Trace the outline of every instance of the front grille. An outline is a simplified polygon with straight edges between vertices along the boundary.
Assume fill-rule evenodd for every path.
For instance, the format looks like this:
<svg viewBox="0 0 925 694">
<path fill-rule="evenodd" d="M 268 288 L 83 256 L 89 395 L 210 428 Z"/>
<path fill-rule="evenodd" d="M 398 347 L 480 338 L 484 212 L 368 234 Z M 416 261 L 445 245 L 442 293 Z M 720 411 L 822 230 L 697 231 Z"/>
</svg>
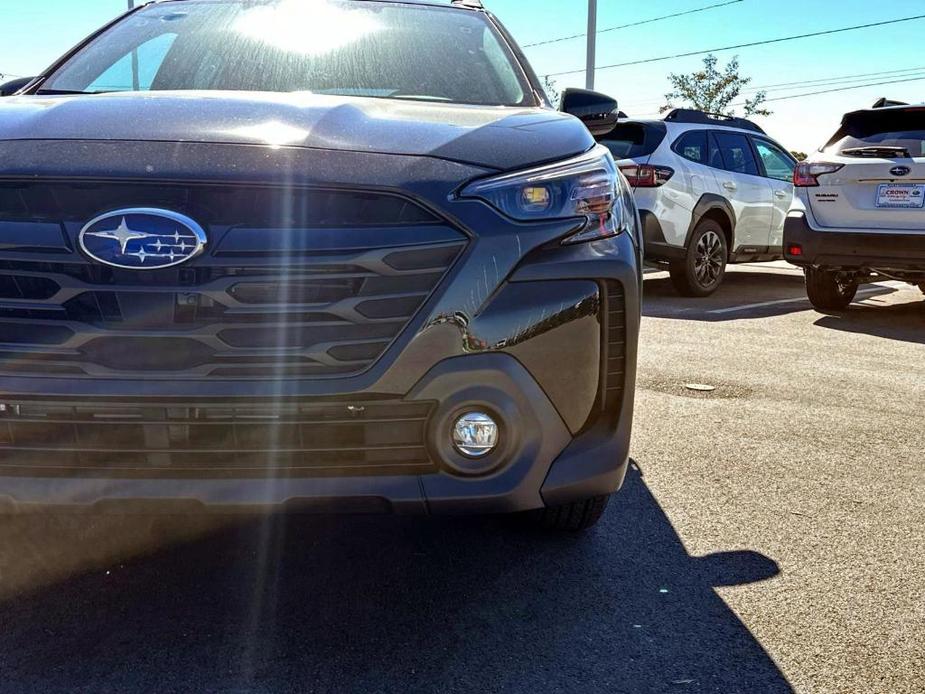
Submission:
<svg viewBox="0 0 925 694">
<path fill-rule="evenodd" d="M 234 379 L 347 376 L 360 373 L 377 361 L 427 301 L 465 246 L 465 237 L 418 204 L 394 195 L 365 192 L 276 189 L 244 186 L 172 185 L 0 181 L 0 374 L 111 377 Z M 74 250 L 80 227 L 103 210 L 123 207 L 159 207 L 191 216 L 208 229 L 210 252 L 184 265 L 162 270 L 125 270 L 91 262 Z"/>
<path fill-rule="evenodd" d="M 53 477 L 238 478 L 425 474 L 436 469 L 427 452 L 424 433 L 434 404 L 381 399 L 362 402 L 327 402 L 260 406 L 148 404 L 63 405 L 34 402 L 4 404 L 0 410 L 0 475 Z"/>
</svg>

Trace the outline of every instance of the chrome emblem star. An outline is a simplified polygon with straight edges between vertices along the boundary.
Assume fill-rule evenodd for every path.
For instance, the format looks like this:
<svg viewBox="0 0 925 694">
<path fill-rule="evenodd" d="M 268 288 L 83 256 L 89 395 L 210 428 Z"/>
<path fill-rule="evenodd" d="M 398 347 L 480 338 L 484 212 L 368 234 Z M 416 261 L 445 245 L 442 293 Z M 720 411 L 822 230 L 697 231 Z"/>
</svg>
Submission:
<svg viewBox="0 0 925 694">
<path fill-rule="evenodd" d="M 123 217 L 120 224 L 116 229 L 93 232 L 88 232 L 86 236 L 93 236 L 115 240 L 119 242 L 122 254 L 126 254 L 127 244 L 134 240 L 150 238 L 154 237 L 155 235 L 143 232 L 134 231 L 129 228 L 124 217 Z"/>
</svg>

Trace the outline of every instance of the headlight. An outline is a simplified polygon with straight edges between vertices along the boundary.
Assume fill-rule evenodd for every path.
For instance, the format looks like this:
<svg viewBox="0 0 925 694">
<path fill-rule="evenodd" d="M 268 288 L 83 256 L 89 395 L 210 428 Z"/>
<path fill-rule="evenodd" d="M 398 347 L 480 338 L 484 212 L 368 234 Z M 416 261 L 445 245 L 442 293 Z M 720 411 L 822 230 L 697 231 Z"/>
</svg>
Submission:
<svg viewBox="0 0 925 694">
<path fill-rule="evenodd" d="M 576 158 L 523 171 L 475 181 L 460 192 L 459 198 L 476 198 L 484 200 L 509 217 L 522 221 L 532 221 L 562 218 L 585 218 L 586 224 L 581 230 L 565 239 L 562 243 L 577 243 L 615 236 L 623 231 L 628 213 L 625 207 L 621 179 L 609 150 L 599 145 L 588 152 Z"/>
</svg>

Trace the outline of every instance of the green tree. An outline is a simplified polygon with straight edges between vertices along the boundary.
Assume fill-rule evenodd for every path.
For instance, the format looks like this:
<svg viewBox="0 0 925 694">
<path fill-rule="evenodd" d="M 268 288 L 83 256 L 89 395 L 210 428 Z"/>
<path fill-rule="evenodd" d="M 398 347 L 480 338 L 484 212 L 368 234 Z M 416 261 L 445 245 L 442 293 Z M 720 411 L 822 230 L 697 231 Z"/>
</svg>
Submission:
<svg viewBox="0 0 925 694">
<path fill-rule="evenodd" d="M 718 58 L 711 54 L 703 59 L 703 69 L 687 74 L 669 74 L 668 79 L 674 89 L 665 96 L 667 104 L 661 108 L 661 112 L 669 111 L 678 105 L 708 112 L 735 115 L 735 109 L 730 104 L 740 96 L 743 89 L 751 82 L 751 78 L 740 76 L 738 57 L 733 57 L 722 70 L 718 69 Z M 764 116 L 771 115 L 770 111 L 762 106 L 766 99 L 766 93 L 760 90 L 750 99 L 745 99 L 742 104 L 745 116 L 758 115 Z"/>
<path fill-rule="evenodd" d="M 804 152 L 793 150 L 789 151 L 793 157 L 799 161 L 803 161 L 807 158 L 807 154 Z"/>
</svg>

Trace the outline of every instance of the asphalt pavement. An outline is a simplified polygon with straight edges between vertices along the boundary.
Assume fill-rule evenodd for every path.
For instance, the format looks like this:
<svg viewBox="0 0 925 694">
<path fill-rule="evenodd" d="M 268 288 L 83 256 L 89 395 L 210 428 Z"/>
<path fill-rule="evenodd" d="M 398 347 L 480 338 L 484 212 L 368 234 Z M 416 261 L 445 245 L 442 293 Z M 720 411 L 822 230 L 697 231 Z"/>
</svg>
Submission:
<svg viewBox="0 0 925 694">
<path fill-rule="evenodd" d="M 916 289 L 890 283 L 869 287 L 847 314 L 815 314 L 806 302 L 799 273 L 784 264 L 737 266 L 715 297 L 678 299 L 664 274 L 647 275 L 632 471 L 599 527 L 584 536 L 548 536 L 501 520 L 321 516 L 254 520 L 29 516 L 0 518 L 0 692 L 789 692 L 921 692 L 925 690 L 925 299 Z"/>
</svg>

